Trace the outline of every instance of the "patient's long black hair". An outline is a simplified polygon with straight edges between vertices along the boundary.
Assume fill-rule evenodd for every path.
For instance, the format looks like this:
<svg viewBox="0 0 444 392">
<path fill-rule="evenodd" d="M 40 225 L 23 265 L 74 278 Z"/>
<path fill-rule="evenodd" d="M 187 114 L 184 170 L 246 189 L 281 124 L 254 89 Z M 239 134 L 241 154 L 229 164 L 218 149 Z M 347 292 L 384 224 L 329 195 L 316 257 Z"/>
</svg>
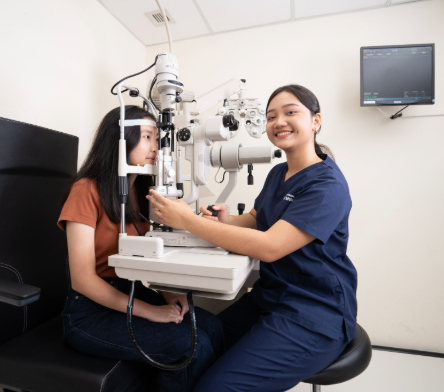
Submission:
<svg viewBox="0 0 444 392">
<path fill-rule="evenodd" d="M 271 95 L 267 103 L 267 110 L 270 103 L 272 99 L 282 92 L 287 92 L 294 95 L 305 107 L 310 110 L 312 116 L 314 116 L 321 111 L 319 102 L 316 96 L 308 89 L 302 86 L 298 85 L 287 85 L 279 88 L 274 91 Z M 317 143 L 316 138 L 317 134 L 319 134 L 321 130 L 321 125 L 317 132 L 314 136 L 314 145 L 315 151 L 317 155 L 323 154 L 327 154 L 335 161 L 333 153 L 326 145 Z"/>
<path fill-rule="evenodd" d="M 103 206 L 110 220 L 115 223 L 121 223 L 121 211 L 118 194 L 118 150 L 120 135 L 119 121 L 120 117 L 120 106 L 105 115 L 97 130 L 90 150 L 81 168 L 70 182 L 62 199 L 62 204 L 64 204 L 74 184 L 82 178 L 88 178 L 96 181 L 98 193 Z M 149 208 L 147 199 L 148 189 L 152 184 L 152 176 L 138 175 L 134 183 L 140 212 L 147 217 Z M 128 162 L 130 152 L 137 146 L 140 140 L 140 126 L 125 127 L 126 157 Z M 125 109 L 125 119 L 138 119 L 149 118 L 156 121 L 152 114 L 138 106 L 128 105 Z M 138 209 L 132 198 L 128 197 L 125 217 L 126 223 L 135 223 L 140 221 L 137 213 Z M 128 175 L 128 188 L 130 191 L 129 177 Z"/>
</svg>

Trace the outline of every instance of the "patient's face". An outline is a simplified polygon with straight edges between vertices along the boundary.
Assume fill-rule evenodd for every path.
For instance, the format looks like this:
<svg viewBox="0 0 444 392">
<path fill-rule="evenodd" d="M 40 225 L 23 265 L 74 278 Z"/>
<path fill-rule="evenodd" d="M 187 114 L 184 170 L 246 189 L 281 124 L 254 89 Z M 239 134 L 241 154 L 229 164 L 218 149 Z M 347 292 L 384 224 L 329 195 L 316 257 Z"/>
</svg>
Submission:
<svg viewBox="0 0 444 392">
<path fill-rule="evenodd" d="M 129 160 L 131 165 L 139 165 L 154 164 L 155 162 L 158 148 L 157 129 L 151 126 L 147 125 L 141 125 L 140 130 L 141 136 L 138 145 L 130 152 L 129 156 Z M 144 119 L 150 120 L 148 117 Z"/>
<path fill-rule="evenodd" d="M 297 150 L 306 148 L 310 145 L 314 145 L 314 134 L 313 129 L 319 128 L 317 117 L 312 115 L 309 109 L 302 104 L 293 94 L 284 91 L 275 96 L 270 103 L 267 112 L 267 124 L 266 128 L 268 137 L 273 144 L 285 151 Z"/>
</svg>

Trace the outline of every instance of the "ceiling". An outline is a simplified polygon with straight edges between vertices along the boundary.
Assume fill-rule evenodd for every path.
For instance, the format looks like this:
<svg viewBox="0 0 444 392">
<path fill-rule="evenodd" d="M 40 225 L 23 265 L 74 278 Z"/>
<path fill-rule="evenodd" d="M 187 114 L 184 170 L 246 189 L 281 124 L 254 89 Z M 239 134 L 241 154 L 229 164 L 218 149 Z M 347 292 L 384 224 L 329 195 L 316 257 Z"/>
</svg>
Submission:
<svg viewBox="0 0 444 392">
<path fill-rule="evenodd" d="M 395 6 L 400 4 L 427 0 L 161 0 L 162 5 L 173 19 L 174 23 L 170 23 L 170 29 L 174 41 L 211 35 L 243 29 L 329 15 L 379 8 Z M 168 42 L 166 30 L 163 24 L 155 26 L 145 14 L 159 10 L 155 0 L 97 0 L 138 39 L 147 46 Z"/>
</svg>

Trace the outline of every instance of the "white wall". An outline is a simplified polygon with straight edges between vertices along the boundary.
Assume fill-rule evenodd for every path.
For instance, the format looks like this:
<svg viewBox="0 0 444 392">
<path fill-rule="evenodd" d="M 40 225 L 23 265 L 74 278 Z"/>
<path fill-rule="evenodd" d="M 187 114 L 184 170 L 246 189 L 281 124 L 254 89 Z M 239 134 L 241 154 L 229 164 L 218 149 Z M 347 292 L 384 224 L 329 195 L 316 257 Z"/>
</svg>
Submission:
<svg viewBox="0 0 444 392">
<path fill-rule="evenodd" d="M 436 43 L 436 107 L 419 111 L 444 113 L 444 53 L 441 49 L 444 45 L 444 1 L 429 1 L 387 8 L 314 19 L 176 42 L 174 46 L 180 67 L 180 80 L 198 96 L 233 77 L 247 78 L 247 96 L 258 97 L 264 102 L 275 88 L 288 83 L 299 83 L 311 89 L 320 99 L 323 117 L 323 130 L 318 140 L 331 147 L 349 183 L 353 202 L 350 225 L 349 255 L 358 270 L 358 321 L 369 333 L 373 344 L 444 352 L 442 333 L 444 329 L 444 250 L 442 246 L 444 213 L 442 201 L 444 170 L 440 154 L 444 140 L 444 117 L 403 117 L 392 121 L 373 108 L 359 107 L 360 75 L 359 50 L 360 46 L 423 43 Z M 242 171 L 236 188 L 229 200 L 234 211 L 238 202 L 246 202 L 247 210 L 252 207 L 270 167 L 257 165 L 254 169 L 255 186 L 246 186 L 246 167 Z M 166 45 L 147 47 L 147 65 L 162 50 L 168 50 Z M 245 135 L 232 140 L 247 145 L 265 144 L 268 140 L 255 140 Z M 405 111 L 406 115 L 419 110 L 410 108 Z M 397 108 L 387 108 L 387 112 L 394 113 Z M 210 189 L 218 189 L 213 180 Z"/>
<path fill-rule="evenodd" d="M 145 47 L 130 33 L 102 6 L 97 1 L 87 0 L 42 0 L 38 1 L 26 0 L 0 0 L 0 116 L 49 128 L 80 137 L 79 165 L 90 147 L 93 134 L 103 116 L 111 109 L 118 106 L 118 99 L 110 93 L 111 86 L 123 77 L 137 72 L 145 68 L 146 60 Z M 133 79 L 133 83 L 145 90 L 146 74 Z"/>
</svg>

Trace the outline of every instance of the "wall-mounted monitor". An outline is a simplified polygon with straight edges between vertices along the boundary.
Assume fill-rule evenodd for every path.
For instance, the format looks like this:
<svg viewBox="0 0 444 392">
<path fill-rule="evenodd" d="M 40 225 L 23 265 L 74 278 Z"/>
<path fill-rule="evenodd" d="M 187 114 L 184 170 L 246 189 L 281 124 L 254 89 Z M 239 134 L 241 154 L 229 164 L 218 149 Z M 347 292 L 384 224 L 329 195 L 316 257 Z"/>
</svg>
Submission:
<svg viewBox="0 0 444 392">
<path fill-rule="evenodd" d="M 434 44 L 414 44 L 410 45 L 376 46 L 361 47 L 360 51 L 361 57 L 361 87 L 360 102 L 363 107 L 390 105 L 390 106 L 407 105 L 425 105 L 434 104 L 435 100 L 434 83 L 434 64 L 435 48 Z"/>
</svg>

